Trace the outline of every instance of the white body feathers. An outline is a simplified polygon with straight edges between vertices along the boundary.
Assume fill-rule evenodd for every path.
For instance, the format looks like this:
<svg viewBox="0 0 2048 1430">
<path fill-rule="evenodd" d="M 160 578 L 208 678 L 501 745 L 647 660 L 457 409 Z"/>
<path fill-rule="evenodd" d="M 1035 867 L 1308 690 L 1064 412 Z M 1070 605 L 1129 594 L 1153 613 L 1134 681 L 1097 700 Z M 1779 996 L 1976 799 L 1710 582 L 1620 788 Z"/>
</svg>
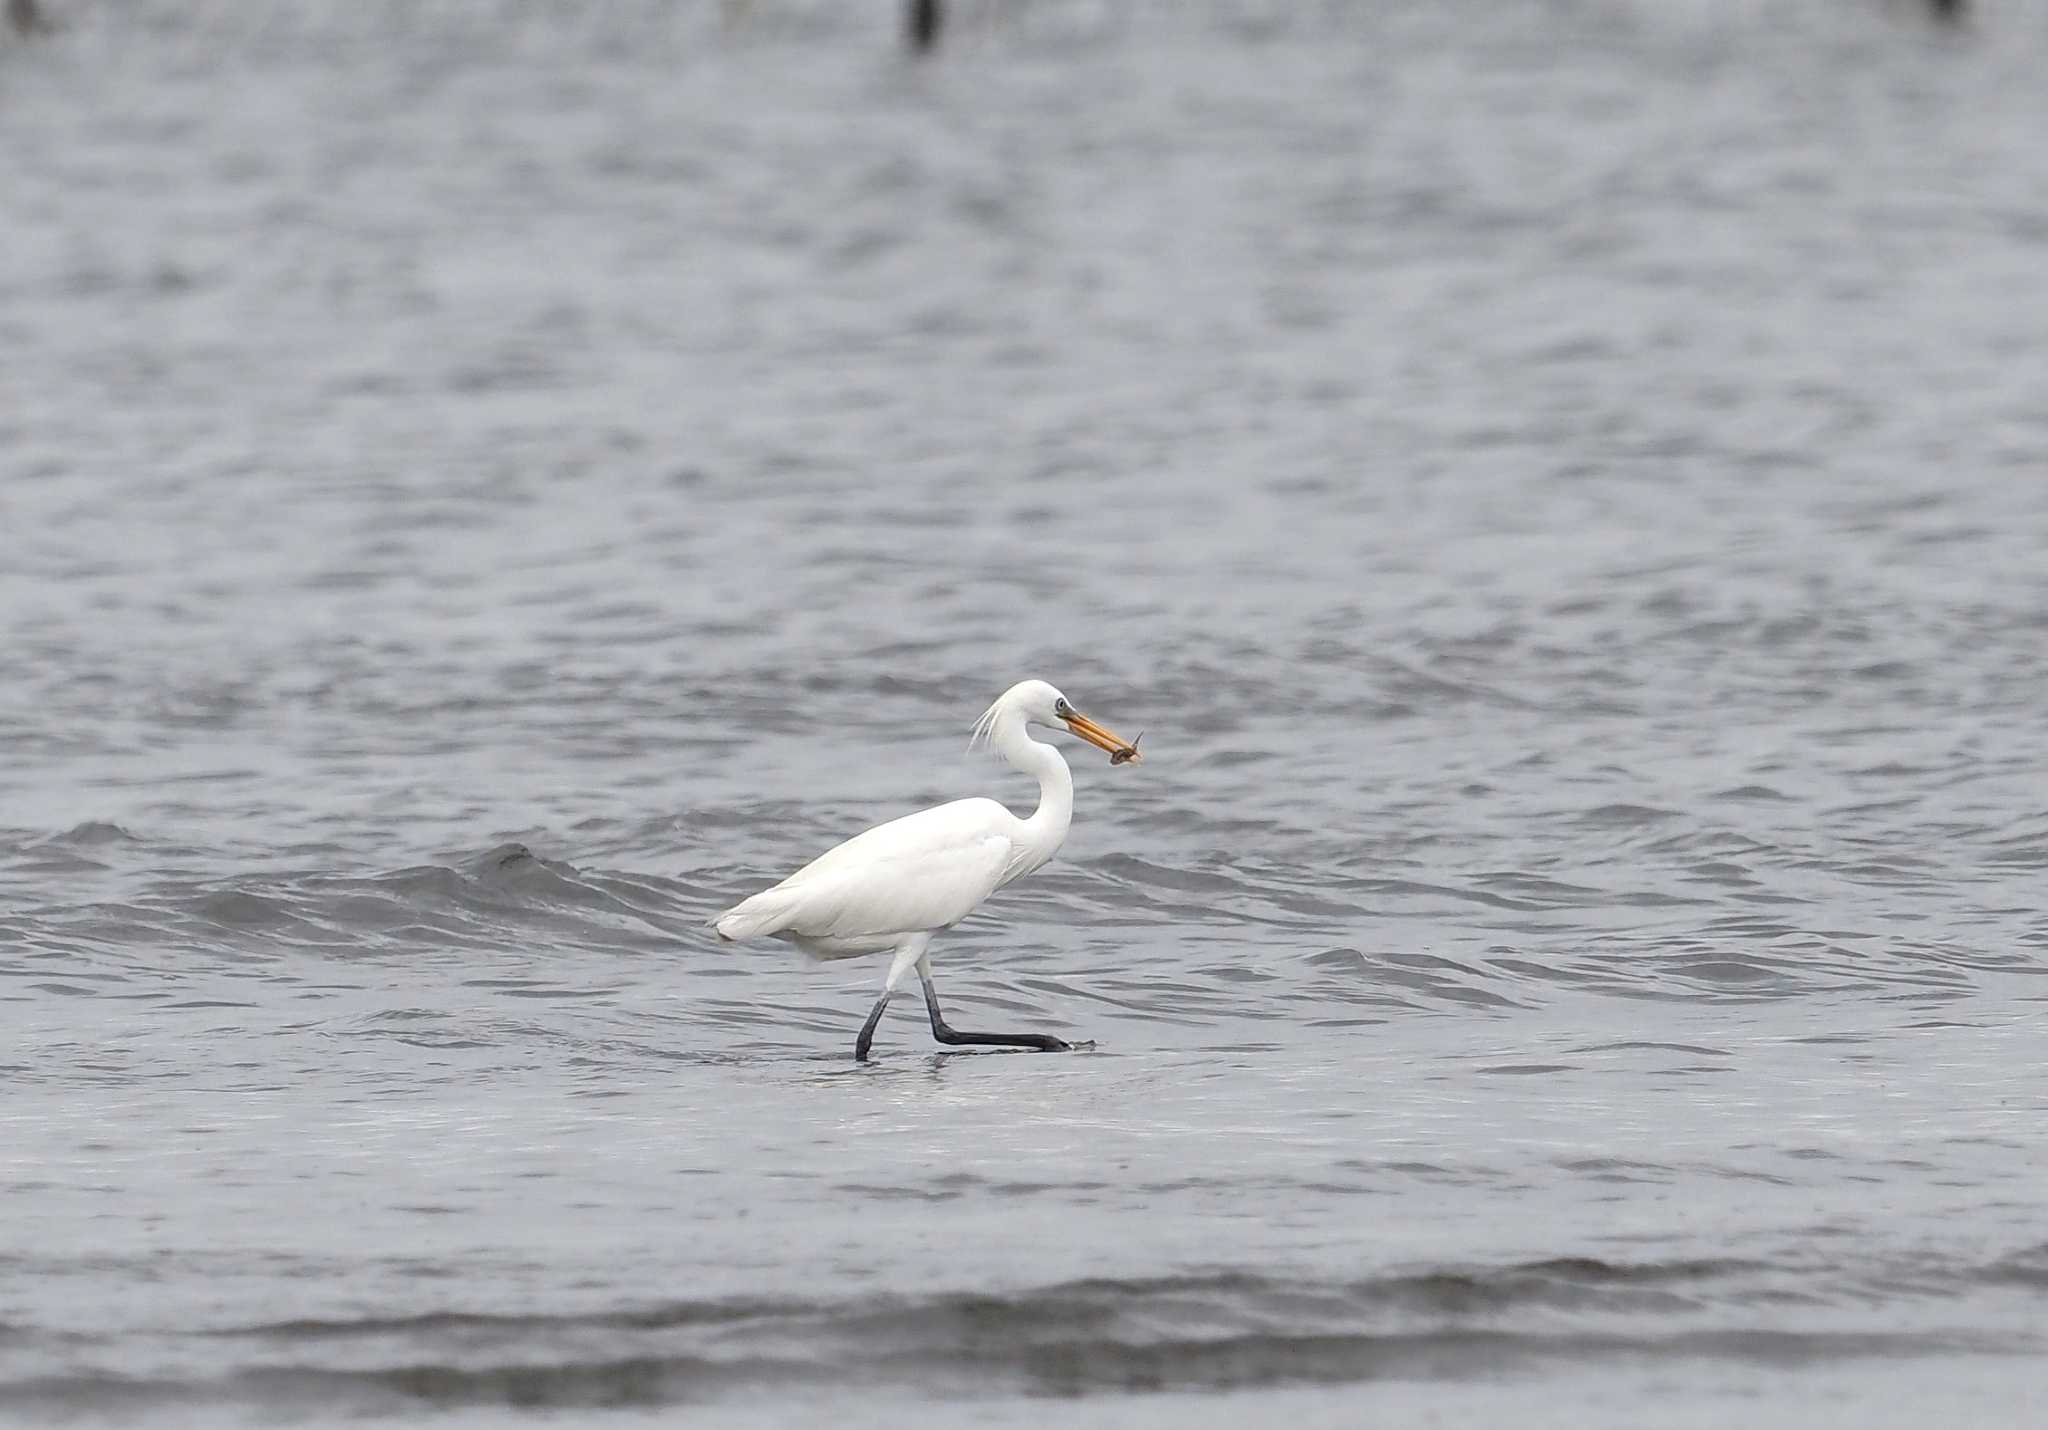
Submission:
<svg viewBox="0 0 2048 1430">
<path fill-rule="evenodd" d="M 875 826 L 837 845 L 778 884 L 739 903 L 713 920 L 719 936 L 730 941 L 765 935 L 783 938 L 816 957 L 839 958 L 897 948 L 909 935 L 935 933 L 964 919 L 996 890 L 1047 863 L 1061 846 L 1071 821 L 1073 785 L 1069 767 L 1056 749 L 1028 737 L 1028 722 L 1050 723 L 1065 700 L 1044 681 L 1026 681 L 1012 688 L 985 713 L 974 732 L 1014 766 L 1040 780 L 1040 806 L 1030 818 L 1020 818 L 994 799 L 970 798 L 933 807 Z"/>
<path fill-rule="evenodd" d="M 1032 856 L 1019 834 L 1026 823 L 993 799 L 967 799 L 931 808 L 876 826 L 838 845 L 784 881 L 740 903 L 715 921 L 719 935 L 731 941 L 764 934 L 783 937 L 818 957 L 835 958 L 888 950 L 910 932 L 935 932 L 961 921 L 1001 886 L 1045 861 Z"/>
</svg>

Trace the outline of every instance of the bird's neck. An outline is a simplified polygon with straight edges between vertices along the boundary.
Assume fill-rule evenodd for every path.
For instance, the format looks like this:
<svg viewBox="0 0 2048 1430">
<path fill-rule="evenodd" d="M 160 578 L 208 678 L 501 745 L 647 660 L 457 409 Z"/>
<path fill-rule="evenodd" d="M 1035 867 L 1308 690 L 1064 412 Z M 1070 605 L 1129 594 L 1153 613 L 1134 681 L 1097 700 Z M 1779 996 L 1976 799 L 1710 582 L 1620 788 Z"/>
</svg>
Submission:
<svg viewBox="0 0 2048 1430">
<path fill-rule="evenodd" d="M 1049 744 L 1031 739 L 1020 724 L 1004 734 L 1000 751 L 1012 766 L 1037 778 L 1041 795 L 1037 809 L 1023 824 L 1024 855 L 1027 861 L 1011 878 L 1032 871 L 1051 859 L 1063 842 L 1071 822 L 1073 806 L 1073 781 L 1069 766 L 1058 750 Z"/>
</svg>

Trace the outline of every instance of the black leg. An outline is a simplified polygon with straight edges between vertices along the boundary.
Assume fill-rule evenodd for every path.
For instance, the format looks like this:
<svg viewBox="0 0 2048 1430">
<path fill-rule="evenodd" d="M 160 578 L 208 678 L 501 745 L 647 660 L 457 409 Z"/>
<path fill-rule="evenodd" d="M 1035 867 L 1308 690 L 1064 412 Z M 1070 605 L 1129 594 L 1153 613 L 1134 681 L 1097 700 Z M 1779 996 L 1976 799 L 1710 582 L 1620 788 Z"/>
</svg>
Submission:
<svg viewBox="0 0 2048 1430">
<path fill-rule="evenodd" d="M 855 1056 L 857 1061 L 867 1061 L 874 1035 L 892 994 L 885 991 L 877 1000 L 859 1033 L 856 1041 Z"/>
<path fill-rule="evenodd" d="M 1049 1035 L 1022 1033 L 1014 1034 L 957 1031 L 945 1023 L 932 980 L 921 972 L 920 976 L 933 1034 L 936 1040 L 946 1045 L 985 1045 L 1022 1047 L 1045 1051 L 1065 1051 L 1071 1048 L 1070 1044 Z"/>
</svg>

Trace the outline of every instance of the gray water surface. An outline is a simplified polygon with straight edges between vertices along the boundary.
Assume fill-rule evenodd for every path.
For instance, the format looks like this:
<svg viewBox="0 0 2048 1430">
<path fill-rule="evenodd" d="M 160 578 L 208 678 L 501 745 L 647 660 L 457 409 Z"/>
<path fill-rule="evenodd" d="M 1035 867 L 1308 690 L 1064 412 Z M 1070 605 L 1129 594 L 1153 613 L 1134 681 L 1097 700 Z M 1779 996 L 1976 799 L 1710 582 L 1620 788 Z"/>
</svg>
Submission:
<svg viewBox="0 0 2048 1430">
<path fill-rule="evenodd" d="M 59 33 L 0 49 L 0 1253 L 0 1418 L 254 1423 L 421 1415 L 481 1426 L 548 1412 L 609 1422 L 1083 1424 L 2032 1425 L 2048 1410 L 2044 697 L 2048 697 L 2048 14 L 2015 2 L 1941 30 L 1910 7 L 1586 3 L 964 8 L 930 63 L 898 56 L 893 6 L 621 4 L 576 18 L 511 3 L 219 11 L 141 1 L 57 6 Z M 1148 753 L 1122 769 L 1074 743 L 1078 814 L 1064 854 L 934 946 L 953 1021 L 1095 1040 L 1073 1055 L 938 1053 L 913 993 L 890 1012 L 869 1067 L 849 1055 L 883 966 L 715 942 L 703 920 L 869 823 L 961 794 L 1030 802 L 1030 782 L 964 750 L 973 717 L 1021 676 L 1043 675 Z"/>
</svg>

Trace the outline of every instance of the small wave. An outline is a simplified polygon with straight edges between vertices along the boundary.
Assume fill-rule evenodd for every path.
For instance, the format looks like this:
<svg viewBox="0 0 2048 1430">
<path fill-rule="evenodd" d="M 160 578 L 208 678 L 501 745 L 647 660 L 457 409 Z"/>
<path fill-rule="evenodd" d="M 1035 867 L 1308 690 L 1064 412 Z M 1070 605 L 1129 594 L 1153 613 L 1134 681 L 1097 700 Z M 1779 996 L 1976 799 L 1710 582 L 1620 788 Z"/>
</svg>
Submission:
<svg viewBox="0 0 2048 1430">
<path fill-rule="evenodd" d="M 89 820 L 75 825 L 61 833 L 51 835 L 38 842 L 45 847 L 78 848 L 101 848 L 115 845 L 144 843 L 120 824 L 110 822 Z"/>
<path fill-rule="evenodd" d="M 1322 978 L 1313 992 L 1318 996 L 1353 1004 L 1368 1002 L 1406 1006 L 1412 1001 L 1408 995 L 1455 1004 L 1491 1008 L 1512 1008 L 1522 1006 L 1518 1001 L 1488 984 L 1500 981 L 1500 974 L 1435 955 L 1391 952 L 1371 954 L 1354 947 L 1335 947 L 1307 956 L 1305 962 L 1332 975 L 1353 975 L 1359 987 L 1344 987 L 1333 977 Z"/>
<path fill-rule="evenodd" d="M 201 894 L 189 907 L 189 912 L 202 921 L 228 930 L 268 932 L 303 926 L 308 922 L 294 914 L 283 899 L 238 888 L 230 888 Z"/>
<path fill-rule="evenodd" d="M 208 1338 L 303 1343 L 395 1338 L 418 1346 L 442 1337 L 469 1346 L 511 1345 L 590 1331 L 744 1333 L 763 1339 L 796 1330 L 862 1353 L 981 1337 L 985 1333 L 1022 1343 L 1057 1342 L 1087 1329 L 1131 1341 L 1148 1340 L 1158 1327 L 1197 1319 L 1219 1331 L 1259 1329 L 1311 1336 L 1383 1322 L 1389 1312 L 1435 1316 L 1493 1315 L 1527 1309 L 1568 1308 L 1629 1312 L 1687 1309 L 1709 1293 L 1725 1294 L 1774 1269 L 1767 1263 L 1731 1257 L 1629 1262 L 1574 1256 L 1495 1265 L 1428 1267 L 1338 1281 L 1305 1281 L 1227 1270 L 1147 1278 L 1098 1277 L 1051 1284 L 1006 1295 L 961 1290 L 851 1302 L 780 1299 L 681 1300 L 559 1315 L 444 1312 L 355 1319 L 293 1319 L 204 1332 Z M 983 1180 L 962 1172 L 953 1181 L 979 1185 Z"/>
<path fill-rule="evenodd" d="M 2000 1259 L 1984 1267 L 1979 1273 L 1979 1279 L 1988 1284 L 2025 1287 L 2048 1292 L 2048 1242 Z"/>
<path fill-rule="evenodd" d="M 526 1410 L 615 1408 L 683 1403 L 750 1386 L 786 1386 L 821 1374 L 815 1366 L 754 1360 L 724 1361 L 688 1356 L 644 1356 L 565 1363 L 475 1366 L 426 1360 L 383 1369 L 343 1370 L 312 1367 L 262 1368 L 211 1378 L 184 1379 L 86 1375 L 45 1376 L 0 1386 L 0 1409 L 53 1418 L 91 1414 L 160 1413 L 166 1408 L 235 1407 L 295 1417 L 313 1411 L 359 1415 L 394 1414 L 417 1408 L 502 1407 Z"/>
<path fill-rule="evenodd" d="M 1156 1334 L 1139 1334 L 1099 1316 L 1015 1324 L 1006 1314 L 1016 1303 L 963 1297 L 910 1316 L 897 1309 L 847 1314 L 810 1326 L 806 1343 L 770 1340 L 766 1350 L 672 1349 L 565 1357 L 560 1348 L 525 1345 L 438 1355 L 417 1346 L 385 1366 L 264 1365 L 212 1377 L 138 1377 L 76 1371 L 0 1383 L 0 1411 L 49 1417 L 214 1407 L 290 1416 L 314 1409 L 362 1415 L 488 1407 L 529 1411 L 697 1405 L 729 1395 L 832 1386 L 898 1386 L 952 1398 L 995 1392 L 1028 1396 L 1236 1389 L 1527 1374 L 1572 1364 L 1664 1364 L 1716 1361 L 1763 1368 L 1793 1368 L 1879 1357 L 1926 1357 L 1962 1352 L 2025 1354 L 2031 1347 L 2006 1339 L 1919 1334 L 1765 1329 L 1518 1330 L 1489 1325 L 1310 1330 L 1263 1327 L 1198 1330 L 1199 1310 L 1165 1316 Z M 1421 1300 L 1442 1314 L 1464 1314 L 1470 1288 L 1454 1280 L 1424 1287 Z M 862 1322 L 887 1322 L 886 1336 Z"/>
</svg>

